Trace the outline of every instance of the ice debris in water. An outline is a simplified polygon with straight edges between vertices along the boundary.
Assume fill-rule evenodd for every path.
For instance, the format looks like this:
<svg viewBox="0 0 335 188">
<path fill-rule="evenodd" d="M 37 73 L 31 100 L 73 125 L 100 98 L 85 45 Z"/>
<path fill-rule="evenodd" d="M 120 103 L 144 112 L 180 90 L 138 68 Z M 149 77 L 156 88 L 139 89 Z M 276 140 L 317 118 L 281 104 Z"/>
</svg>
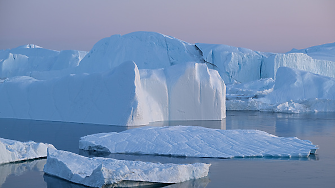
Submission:
<svg viewBox="0 0 335 188">
<path fill-rule="evenodd" d="M 28 160 L 45 157 L 47 156 L 47 148 L 54 148 L 54 146 L 50 144 L 38 143 L 31 141 L 27 142 L 23 142 L 12 140 L 1 138 L 0 139 L 0 164 L 13 162 L 20 161 Z"/>
</svg>

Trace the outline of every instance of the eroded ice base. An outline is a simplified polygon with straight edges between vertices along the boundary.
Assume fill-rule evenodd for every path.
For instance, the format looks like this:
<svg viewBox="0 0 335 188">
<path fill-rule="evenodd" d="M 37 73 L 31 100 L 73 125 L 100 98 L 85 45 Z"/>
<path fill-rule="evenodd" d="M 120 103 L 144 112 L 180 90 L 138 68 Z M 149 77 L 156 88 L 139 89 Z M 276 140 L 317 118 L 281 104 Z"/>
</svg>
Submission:
<svg viewBox="0 0 335 188">
<path fill-rule="evenodd" d="M 177 183 L 186 181 L 191 179 L 195 179 L 207 176 L 209 170 L 210 164 L 201 163 L 189 164 L 168 164 L 134 161 L 118 160 L 110 158 L 101 158 L 99 157 L 89 158 L 75 154 L 70 152 L 52 149 L 48 150 L 47 162 L 44 168 L 44 172 L 50 175 L 52 175 L 80 184 L 93 187 L 100 187 L 104 185 L 112 184 L 124 181 L 140 181 L 149 182 L 172 183 Z"/>
<path fill-rule="evenodd" d="M 91 150 L 114 153 L 128 153 L 145 154 L 168 155 L 176 156 L 199 157 L 231 158 L 236 157 L 308 157 L 311 153 L 315 153 L 317 146 L 306 140 L 301 140 L 295 137 L 286 138 L 280 137 L 257 130 L 223 130 L 192 126 L 173 126 L 171 127 L 143 127 L 129 130 L 118 133 L 114 132 L 89 135 L 81 138 L 79 144 L 80 149 L 87 150 Z"/>
<path fill-rule="evenodd" d="M 45 157 L 47 156 L 47 148 L 54 148 L 54 146 L 50 144 L 38 143 L 31 141 L 27 142 L 23 142 L 12 140 L 1 138 L 0 139 L 0 164 L 27 160 Z"/>
</svg>

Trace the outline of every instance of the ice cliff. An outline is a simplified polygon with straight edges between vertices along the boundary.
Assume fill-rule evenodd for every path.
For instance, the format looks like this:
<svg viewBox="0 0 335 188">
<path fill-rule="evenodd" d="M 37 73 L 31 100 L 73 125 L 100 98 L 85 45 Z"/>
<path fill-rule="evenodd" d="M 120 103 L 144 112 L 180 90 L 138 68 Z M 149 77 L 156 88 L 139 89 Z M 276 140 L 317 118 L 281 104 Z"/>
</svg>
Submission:
<svg viewBox="0 0 335 188">
<path fill-rule="evenodd" d="M 165 69 L 153 69 L 149 70 L 145 69 L 139 70 L 136 64 L 131 61 L 127 61 L 111 70 L 101 73 L 95 73 L 89 74 L 85 73 L 70 75 L 52 79 L 44 80 L 39 80 L 26 76 L 9 78 L 0 84 L 0 111 L 1 117 L 27 119 L 60 121 L 116 125 L 128 126 L 149 124 L 148 122 L 170 120 L 220 120 L 225 118 L 225 85 L 216 70 L 208 69 L 205 64 L 193 63 L 187 63 L 171 66 Z"/>
</svg>

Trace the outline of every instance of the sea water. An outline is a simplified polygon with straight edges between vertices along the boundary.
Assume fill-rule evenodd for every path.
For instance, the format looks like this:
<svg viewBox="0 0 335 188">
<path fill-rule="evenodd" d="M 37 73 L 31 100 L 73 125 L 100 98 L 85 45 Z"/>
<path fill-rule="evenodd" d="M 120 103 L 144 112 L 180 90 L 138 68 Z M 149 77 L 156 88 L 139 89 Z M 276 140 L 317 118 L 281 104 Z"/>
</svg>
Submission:
<svg viewBox="0 0 335 188">
<path fill-rule="evenodd" d="M 202 126 L 210 128 L 223 129 L 256 129 L 265 131 L 278 136 L 291 137 L 296 137 L 303 139 L 309 140 L 320 147 L 316 155 L 312 155 L 307 158 L 247 158 L 225 159 L 172 157 L 145 155 L 103 154 L 103 157 L 110 157 L 119 159 L 136 160 L 167 163 L 185 163 L 204 162 L 213 164 L 211 165 L 208 177 L 179 184 L 166 185 L 158 184 L 138 184 L 144 187 L 238 187 L 334 187 L 335 183 L 335 113 L 290 114 L 246 111 L 227 111 L 227 118 L 221 121 L 181 121 L 159 122 L 150 124 L 150 126 L 170 126 L 181 125 Z M 52 143 L 57 149 L 65 150 L 81 154 L 87 156 L 98 156 L 102 155 L 79 150 L 79 138 L 86 135 L 102 132 L 120 132 L 133 127 L 70 123 L 27 120 L 7 119 L 0 119 L 0 137 L 22 141 L 27 141 L 32 140 L 38 142 Z M 17 187 L 34 187 L 38 188 L 65 187 L 84 187 L 43 173 L 43 167 L 46 162 L 46 159 L 36 160 L 0 165 L 0 188 Z"/>
</svg>

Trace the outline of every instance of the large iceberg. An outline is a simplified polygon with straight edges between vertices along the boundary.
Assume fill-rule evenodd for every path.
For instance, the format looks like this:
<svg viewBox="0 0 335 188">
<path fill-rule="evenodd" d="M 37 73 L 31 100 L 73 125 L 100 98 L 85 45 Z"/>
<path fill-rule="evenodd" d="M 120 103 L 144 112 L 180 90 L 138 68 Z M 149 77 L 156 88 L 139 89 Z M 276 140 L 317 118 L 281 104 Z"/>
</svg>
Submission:
<svg viewBox="0 0 335 188">
<path fill-rule="evenodd" d="M 202 178 L 208 175 L 210 164 L 201 163 L 187 164 L 172 164 L 170 163 L 166 164 L 146 162 L 118 160 L 110 158 L 101 158 L 99 157 L 89 158 L 65 151 L 62 151 L 53 149 L 49 149 L 48 152 L 47 162 L 43 169 L 45 173 L 76 183 L 94 187 L 101 187 L 105 185 L 118 183 L 122 181 L 140 181 L 149 182 L 172 183 L 177 183 L 186 181 L 192 179 Z"/>
<path fill-rule="evenodd" d="M 306 49 L 298 50 L 294 49 L 287 53 L 271 53 L 259 52 L 247 49 L 218 44 L 210 44 L 196 43 L 196 45 L 202 53 L 204 61 L 208 63 L 210 68 L 217 69 L 226 84 L 235 83 L 245 83 L 258 80 L 262 78 L 276 78 L 276 73 L 279 67 L 288 67 L 308 71 L 313 73 L 335 78 L 334 69 L 335 71 L 335 43 L 328 44 L 312 47 Z"/>
<path fill-rule="evenodd" d="M 273 91 L 275 80 L 283 75 L 276 76 L 282 66 L 335 78 L 334 43 L 317 46 L 299 50 L 294 49 L 287 53 L 268 53 L 218 44 L 205 44 L 201 43 L 191 44 L 169 36 L 153 32 L 135 32 L 124 35 L 115 35 L 103 39 L 96 43 L 89 53 L 85 52 L 68 50 L 62 51 L 47 50 L 35 45 L 27 45 L 12 49 L 0 51 L 0 117 L 78 122 L 125 125 L 143 125 L 153 121 L 176 120 L 218 120 L 225 117 L 225 91 L 222 80 L 228 85 L 227 96 L 227 110 L 263 110 L 292 112 L 321 111 L 335 111 L 331 99 L 321 98 L 308 99 L 303 105 L 312 106 L 306 108 L 297 103 L 295 97 L 290 99 L 279 108 L 277 103 L 272 103 L 273 99 L 265 101 L 260 99 Z M 303 110 L 290 110 L 298 107 Z M 123 105 L 118 112 L 118 105 Z M 132 66 L 131 62 L 137 63 Z"/>
<path fill-rule="evenodd" d="M 13 162 L 29 160 L 39 158 L 46 157 L 47 155 L 47 149 L 50 148 L 54 148 L 54 146 L 50 144 L 38 143 L 31 141 L 27 142 L 23 142 L 12 140 L 1 138 L 0 139 L 0 164 Z"/>
<path fill-rule="evenodd" d="M 179 156 L 196 157 L 230 158 L 237 157 L 308 157 L 311 153 L 315 153 L 317 147 L 307 140 L 301 140 L 297 138 L 290 138 L 278 137 L 259 130 L 223 130 L 192 126 L 173 126 L 169 127 L 143 127 L 129 130 L 118 133 L 114 132 L 108 133 L 100 133 L 86 136 L 81 138 L 79 144 L 79 148 L 85 150 L 92 150 L 100 152 L 141 154 L 151 154 Z"/>
<path fill-rule="evenodd" d="M 70 75 L 52 79 L 40 80 L 25 76 L 9 78 L 0 83 L 0 111 L 1 117 L 27 119 L 60 121 L 116 125 L 128 126 L 149 124 L 149 122 L 169 120 L 220 120 L 225 118 L 225 85 L 218 73 L 214 70 L 208 69 L 205 64 L 197 63 L 187 63 L 176 65 L 163 69 L 157 69 L 149 70 L 145 69 L 139 70 L 136 64 L 131 61 L 127 61 L 110 71 L 102 73 L 82 74 Z"/>
</svg>

